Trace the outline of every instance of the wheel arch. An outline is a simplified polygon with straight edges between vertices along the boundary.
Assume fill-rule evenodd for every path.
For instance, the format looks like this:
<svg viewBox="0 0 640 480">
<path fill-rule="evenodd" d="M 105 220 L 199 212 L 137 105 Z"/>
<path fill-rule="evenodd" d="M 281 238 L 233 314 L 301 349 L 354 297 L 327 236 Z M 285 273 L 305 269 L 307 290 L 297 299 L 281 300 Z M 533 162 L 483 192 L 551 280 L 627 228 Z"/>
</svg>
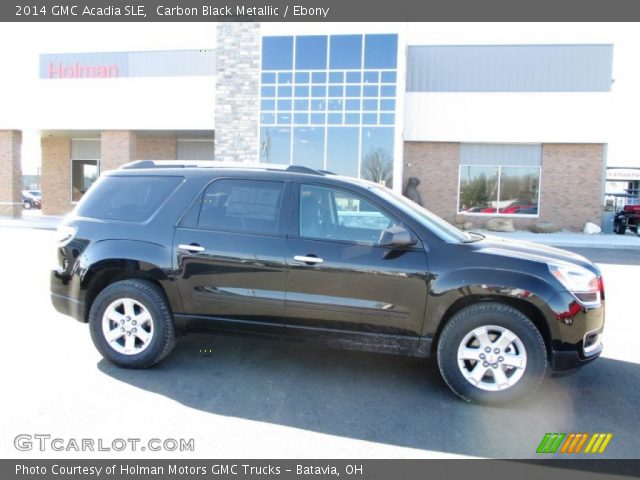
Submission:
<svg viewBox="0 0 640 480">
<path fill-rule="evenodd" d="M 158 286 L 171 307 L 171 302 L 163 284 L 167 277 L 160 269 L 152 265 L 143 262 L 126 259 L 111 259 L 104 260 L 94 265 L 87 271 L 83 277 L 82 287 L 85 291 L 85 298 L 83 319 L 84 323 L 88 322 L 90 310 L 96 297 L 107 287 L 112 284 L 123 280 L 136 279 L 145 280 Z"/>
<path fill-rule="evenodd" d="M 527 317 L 539 331 L 544 341 L 548 359 L 550 359 L 552 351 L 551 346 L 552 335 L 544 315 L 542 311 L 535 305 L 525 300 L 518 298 L 506 296 L 482 294 L 463 296 L 455 301 L 446 311 L 437 329 L 432 343 L 431 350 L 432 356 L 437 350 L 438 344 L 442 332 L 451 319 L 460 311 L 472 305 L 480 303 L 501 303 L 510 306 L 514 308 Z"/>
</svg>

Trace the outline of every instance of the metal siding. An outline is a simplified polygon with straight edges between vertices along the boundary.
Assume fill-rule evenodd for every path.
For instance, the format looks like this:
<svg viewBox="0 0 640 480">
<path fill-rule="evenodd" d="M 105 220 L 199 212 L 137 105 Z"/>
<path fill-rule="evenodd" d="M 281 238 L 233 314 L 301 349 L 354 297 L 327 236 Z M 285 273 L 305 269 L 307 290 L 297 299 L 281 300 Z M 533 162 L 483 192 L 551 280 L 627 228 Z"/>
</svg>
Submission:
<svg viewBox="0 0 640 480">
<path fill-rule="evenodd" d="M 540 166 L 542 157 L 542 145 L 536 145 L 489 144 L 462 144 L 460 152 L 460 164 L 464 165 L 529 166 Z"/>
<path fill-rule="evenodd" d="M 101 147 L 100 140 L 78 139 L 71 139 L 71 159 L 86 160 L 96 160 L 100 159 Z"/>
<path fill-rule="evenodd" d="M 612 76 L 613 45 L 498 45 L 492 46 L 411 46 L 408 51 L 407 92 L 581 92 L 610 91 Z"/>
</svg>

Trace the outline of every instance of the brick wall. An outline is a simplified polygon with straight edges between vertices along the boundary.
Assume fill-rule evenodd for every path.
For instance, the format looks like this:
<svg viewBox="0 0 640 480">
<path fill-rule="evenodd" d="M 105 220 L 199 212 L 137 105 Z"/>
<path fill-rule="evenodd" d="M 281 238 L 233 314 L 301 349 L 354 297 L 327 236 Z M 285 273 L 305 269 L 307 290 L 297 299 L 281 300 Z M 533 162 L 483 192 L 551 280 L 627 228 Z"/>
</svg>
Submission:
<svg viewBox="0 0 640 480">
<path fill-rule="evenodd" d="M 100 173 L 116 169 L 122 165 L 130 162 L 136 160 L 137 135 L 131 131 L 124 130 L 122 131 L 101 131 Z"/>
<path fill-rule="evenodd" d="M 240 22 L 220 22 L 217 27 L 216 59 L 215 160 L 222 161 L 257 162 L 258 158 L 259 91 L 260 75 L 260 23 Z"/>
<path fill-rule="evenodd" d="M 543 144 L 541 186 L 541 193 L 539 217 L 535 218 L 510 217 L 517 229 L 524 229 L 536 222 L 552 222 L 562 229 L 581 230 L 586 222 L 592 222 L 600 226 L 602 218 L 601 202 L 603 197 L 602 182 L 604 163 L 604 146 L 600 144 Z M 458 190 L 458 171 L 460 152 L 460 143 L 420 142 L 404 142 L 404 186 L 410 176 L 418 177 L 421 182 L 419 188 L 425 207 L 452 223 L 455 222 Z M 483 228 L 486 222 L 492 216 L 475 216 L 469 215 L 465 218 L 479 228 Z"/>
<path fill-rule="evenodd" d="M 424 206 L 436 214 L 451 222 L 455 221 L 455 213 L 457 202 L 458 168 L 460 153 L 460 143 L 408 142 L 404 142 L 404 151 L 403 192 L 409 177 L 416 177 L 420 179 L 421 183 L 418 188 L 421 195 Z"/>
<path fill-rule="evenodd" d="M 176 137 L 165 137 L 137 136 L 135 159 L 142 160 L 176 160 L 177 145 Z"/>
<path fill-rule="evenodd" d="M 71 169 L 70 165 L 71 147 L 70 137 L 46 137 L 41 140 L 42 158 L 41 183 L 43 198 L 43 214 L 48 215 L 62 215 L 67 213 L 72 209 L 71 200 Z"/>
<path fill-rule="evenodd" d="M 573 230 L 581 230 L 586 222 L 591 222 L 601 226 L 603 193 L 602 176 L 604 172 L 604 146 L 600 144 L 545 144 L 543 147 L 540 220 L 552 222 L 561 227 Z"/>
<path fill-rule="evenodd" d="M 22 195 L 21 152 L 22 135 L 20 131 L 14 130 L 0 130 L 0 216 L 5 216 L 20 217 L 22 214 Z"/>
</svg>

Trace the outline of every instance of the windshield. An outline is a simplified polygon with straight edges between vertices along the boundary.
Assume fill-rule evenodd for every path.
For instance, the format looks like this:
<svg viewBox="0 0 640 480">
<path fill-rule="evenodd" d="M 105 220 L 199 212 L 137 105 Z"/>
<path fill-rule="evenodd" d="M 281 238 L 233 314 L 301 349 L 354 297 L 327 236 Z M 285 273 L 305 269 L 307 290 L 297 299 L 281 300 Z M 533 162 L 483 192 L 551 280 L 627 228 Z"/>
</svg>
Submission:
<svg viewBox="0 0 640 480">
<path fill-rule="evenodd" d="M 387 188 L 382 186 L 374 186 L 371 190 L 376 194 L 388 201 L 392 201 L 404 212 L 427 227 L 442 239 L 449 242 L 469 242 L 477 240 L 469 234 L 460 230 L 428 210 L 403 196 L 398 194 Z"/>
</svg>

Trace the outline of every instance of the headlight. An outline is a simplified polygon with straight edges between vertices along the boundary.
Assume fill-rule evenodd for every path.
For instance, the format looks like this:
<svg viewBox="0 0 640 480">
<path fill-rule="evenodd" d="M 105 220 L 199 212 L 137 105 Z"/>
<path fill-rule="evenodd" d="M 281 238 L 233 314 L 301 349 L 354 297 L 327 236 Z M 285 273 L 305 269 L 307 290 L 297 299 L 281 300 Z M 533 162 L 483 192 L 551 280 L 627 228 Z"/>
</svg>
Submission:
<svg viewBox="0 0 640 480">
<path fill-rule="evenodd" d="M 600 305 L 600 284 L 596 275 L 592 272 L 576 265 L 564 264 L 547 264 L 551 273 L 566 289 L 578 298 L 581 302 L 587 306 L 596 306 Z"/>
<path fill-rule="evenodd" d="M 63 247 L 67 245 L 72 241 L 75 236 L 77 232 L 77 227 L 62 225 L 57 228 L 56 236 L 57 246 L 59 247 Z"/>
</svg>

